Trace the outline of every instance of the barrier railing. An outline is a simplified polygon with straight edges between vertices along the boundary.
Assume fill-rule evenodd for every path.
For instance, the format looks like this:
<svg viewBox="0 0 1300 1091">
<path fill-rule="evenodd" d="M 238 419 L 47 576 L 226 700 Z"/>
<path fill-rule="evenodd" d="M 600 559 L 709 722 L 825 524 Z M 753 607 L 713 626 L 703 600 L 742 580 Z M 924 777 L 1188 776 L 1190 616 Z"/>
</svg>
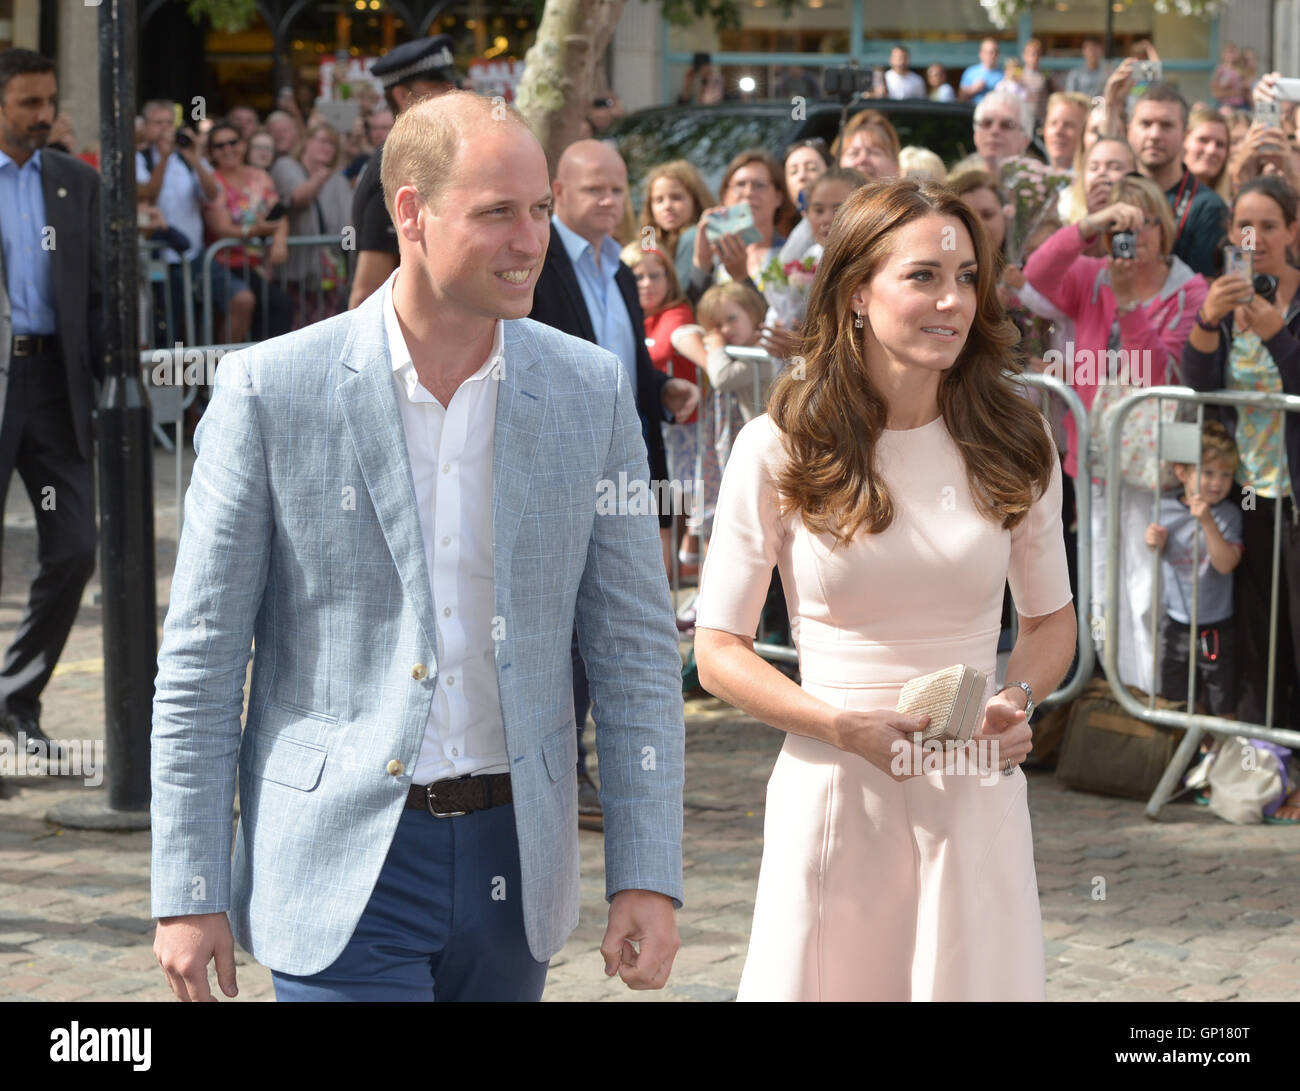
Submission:
<svg viewBox="0 0 1300 1091">
<path fill-rule="evenodd" d="M 1145 722 L 1186 731 L 1146 807 L 1147 817 L 1158 818 L 1199 748 L 1203 735 L 1249 737 L 1291 748 L 1300 747 L 1300 730 L 1273 727 L 1273 693 L 1276 676 L 1277 632 L 1282 502 L 1275 505 L 1266 708 L 1264 725 L 1194 712 L 1194 701 L 1198 642 L 1189 638 L 1188 701 L 1184 712 L 1154 708 L 1154 691 L 1145 707 L 1121 684 L 1118 658 L 1120 576 L 1120 488 L 1107 489 L 1107 571 L 1104 664 L 1114 697 L 1128 714 Z M 1197 431 L 1196 460 L 1198 479 L 1200 471 L 1199 436 L 1206 405 L 1290 412 L 1300 411 L 1300 396 L 1252 391 L 1197 392 L 1185 387 L 1166 386 L 1137 391 L 1117 405 L 1107 431 L 1106 481 L 1119 481 L 1123 422 L 1146 399 L 1170 400 L 1197 406 Z M 1171 456 L 1169 437 L 1180 438 L 1176 423 L 1163 423 L 1157 413 L 1156 449 L 1166 460 Z M 1159 645 L 1153 641 L 1153 691 L 1159 676 Z M 1199 595 L 1194 592 L 1189 631 L 1196 633 Z M 1194 540 L 1192 573 L 1199 573 L 1199 535 Z M 1285 466 L 1284 429 L 1279 429 L 1278 457 Z M 1158 613 L 1159 579 L 1152 590 Z M 1180 453 L 1175 460 L 1184 461 L 1187 455 Z M 1159 554 L 1153 558 L 1158 574 Z"/>
<path fill-rule="evenodd" d="M 261 319 L 260 335 L 248 338 L 259 341 L 347 310 L 346 292 L 351 273 L 353 251 L 345 249 L 339 235 L 291 236 L 287 239 L 289 254 L 285 263 L 269 264 L 269 239 L 221 239 L 211 244 L 203 253 L 200 277 L 201 315 L 201 335 L 204 345 L 233 342 L 230 306 L 235 280 L 247 281 L 256 276 L 257 303 Z M 225 330 L 216 331 L 216 287 L 219 280 L 224 281 Z M 230 268 L 220 255 L 244 251 L 244 268 Z M 218 331 L 224 334 L 218 343 Z"/>
<path fill-rule="evenodd" d="M 1092 628 L 1090 615 L 1092 574 L 1091 499 L 1088 483 L 1085 478 L 1075 492 L 1078 531 L 1076 537 L 1077 594 L 1075 599 L 1077 628 L 1077 657 L 1074 671 L 1058 689 L 1038 702 L 1040 707 L 1072 702 L 1095 673 L 1096 659 L 1091 634 Z M 1040 389 L 1063 401 L 1075 423 L 1077 450 L 1085 453 L 1080 456 L 1081 463 L 1086 464 L 1086 454 L 1090 440 L 1090 424 L 1088 414 L 1077 393 L 1068 385 L 1056 377 L 1038 372 L 1027 371 L 1015 375 L 1016 380 L 1032 388 Z M 1016 627 L 1016 615 L 1013 611 L 1012 617 L 1013 631 Z"/>
</svg>

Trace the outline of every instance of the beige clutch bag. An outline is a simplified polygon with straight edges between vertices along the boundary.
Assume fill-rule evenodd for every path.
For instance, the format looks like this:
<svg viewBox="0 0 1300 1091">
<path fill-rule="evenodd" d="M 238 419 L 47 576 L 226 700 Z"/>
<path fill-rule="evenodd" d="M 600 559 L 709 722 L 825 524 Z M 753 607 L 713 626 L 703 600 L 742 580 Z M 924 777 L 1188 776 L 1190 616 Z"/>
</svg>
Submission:
<svg viewBox="0 0 1300 1091">
<path fill-rule="evenodd" d="M 903 686 L 896 708 L 900 712 L 911 715 L 929 714 L 930 723 L 923 733 L 922 743 L 937 739 L 965 742 L 970 739 L 981 723 L 982 700 L 989 676 L 967 665 L 957 665 L 946 669 L 913 679 Z"/>
</svg>

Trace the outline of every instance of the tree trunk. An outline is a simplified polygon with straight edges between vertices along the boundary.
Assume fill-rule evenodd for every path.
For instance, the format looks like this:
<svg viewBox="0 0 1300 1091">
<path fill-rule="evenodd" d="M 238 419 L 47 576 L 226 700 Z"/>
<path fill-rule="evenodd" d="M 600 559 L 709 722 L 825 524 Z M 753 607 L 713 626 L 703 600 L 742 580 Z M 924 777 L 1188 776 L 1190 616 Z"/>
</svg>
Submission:
<svg viewBox="0 0 1300 1091">
<path fill-rule="evenodd" d="M 588 112 L 596 82 L 596 73 L 611 40 L 626 0 L 547 0 L 535 43 L 525 56 L 525 67 L 516 96 L 517 107 L 545 150 L 552 177 L 560 155 L 566 146 L 582 136 L 582 124 Z"/>
</svg>

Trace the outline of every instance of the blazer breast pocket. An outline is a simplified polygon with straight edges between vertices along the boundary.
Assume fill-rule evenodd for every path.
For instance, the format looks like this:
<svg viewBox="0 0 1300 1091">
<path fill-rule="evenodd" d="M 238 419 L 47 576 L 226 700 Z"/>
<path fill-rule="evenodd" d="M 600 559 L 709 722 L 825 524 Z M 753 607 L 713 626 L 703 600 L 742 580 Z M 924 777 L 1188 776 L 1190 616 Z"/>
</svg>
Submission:
<svg viewBox="0 0 1300 1091">
<path fill-rule="evenodd" d="M 576 726 L 571 722 L 542 739 L 543 758 L 548 773 L 552 781 L 558 781 L 566 774 L 576 774 L 577 752 Z"/>
<path fill-rule="evenodd" d="M 326 748 L 282 736 L 259 738 L 254 741 L 246 766 L 251 776 L 306 792 L 314 790 L 320 783 L 327 754 Z"/>
</svg>

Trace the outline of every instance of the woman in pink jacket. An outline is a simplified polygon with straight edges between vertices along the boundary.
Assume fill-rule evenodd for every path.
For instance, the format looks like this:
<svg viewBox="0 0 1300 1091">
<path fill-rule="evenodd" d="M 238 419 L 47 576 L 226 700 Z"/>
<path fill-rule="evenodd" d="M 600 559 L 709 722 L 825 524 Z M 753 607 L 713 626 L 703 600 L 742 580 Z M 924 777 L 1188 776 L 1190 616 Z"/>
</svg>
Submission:
<svg viewBox="0 0 1300 1091">
<path fill-rule="evenodd" d="M 1114 183 L 1108 205 L 1057 232 L 1032 255 L 1024 270 L 1028 282 L 1076 323 L 1076 341 L 1061 358 L 1048 359 L 1048 371 L 1072 385 L 1085 407 L 1091 407 L 1099 388 L 1120 378 L 1107 371 L 1111 360 L 1127 366 L 1129 383 L 1140 386 L 1180 384 L 1180 355 L 1208 289 L 1207 282 L 1171 253 L 1177 231 L 1166 197 L 1152 181 L 1130 174 Z M 1153 493 L 1121 481 L 1121 603 L 1119 663 L 1121 682 L 1149 691 L 1153 683 L 1151 623 L 1152 567 L 1144 536 L 1155 501 Z M 1072 419 L 1065 418 L 1069 449 L 1064 467 L 1070 475 L 1085 474 L 1091 481 L 1093 566 L 1092 607 L 1094 639 L 1098 638 L 1106 589 L 1106 495 L 1101 466 L 1089 466 L 1088 452 L 1080 452 Z M 1132 232 L 1132 257 L 1087 258 L 1083 252 L 1102 235 L 1105 250 L 1113 255 L 1115 234 Z"/>
</svg>

